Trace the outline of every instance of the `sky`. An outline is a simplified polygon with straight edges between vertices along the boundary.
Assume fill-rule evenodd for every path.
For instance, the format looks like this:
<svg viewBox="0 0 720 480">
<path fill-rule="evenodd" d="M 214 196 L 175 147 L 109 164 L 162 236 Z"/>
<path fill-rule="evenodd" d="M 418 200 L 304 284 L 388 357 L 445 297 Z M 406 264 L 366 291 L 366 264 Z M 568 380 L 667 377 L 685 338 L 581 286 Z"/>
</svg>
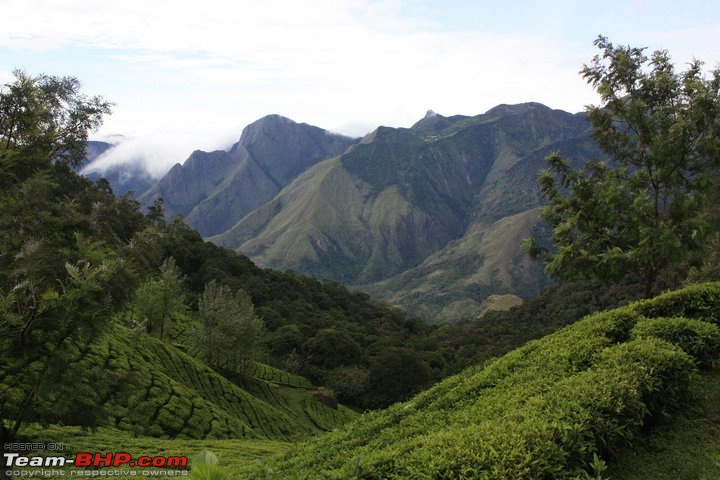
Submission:
<svg viewBox="0 0 720 480">
<path fill-rule="evenodd" d="M 501 103 L 541 102 L 553 108 L 577 112 L 598 99 L 577 72 L 598 52 L 592 42 L 602 33 L 614 43 L 668 50 L 679 69 L 696 57 L 712 68 L 720 65 L 720 1 L 579 1 L 383 0 L 0 0 L 0 85 L 12 81 L 12 69 L 79 78 L 87 95 L 99 94 L 116 104 L 95 139 L 124 139 L 105 163 L 144 159 L 153 175 L 160 175 L 174 163 L 182 163 L 193 150 L 225 149 L 237 140 L 244 126 L 271 113 L 347 135 L 361 136 L 380 126 L 409 127 L 431 109 L 443 115 L 477 115 Z"/>
</svg>

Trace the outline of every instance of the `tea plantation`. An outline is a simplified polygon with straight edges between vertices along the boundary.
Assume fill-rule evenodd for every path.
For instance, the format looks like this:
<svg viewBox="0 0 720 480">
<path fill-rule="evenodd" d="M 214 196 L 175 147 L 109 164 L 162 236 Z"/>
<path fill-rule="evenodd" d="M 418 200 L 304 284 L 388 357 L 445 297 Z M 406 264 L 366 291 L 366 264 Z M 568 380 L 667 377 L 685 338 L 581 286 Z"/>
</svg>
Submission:
<svg viewBox="0 0 720 480">
<path fill-rule="evenodd" d="M 717 360 L 720 347 L 720 284 L 705 284 L 687 288 L 614 310 L 593 314 L 556 333 L 533 342 L 483 366 L 472 367 L 403 403 L 396 404 L 385 410 L 368 413 L 352 423 L 296 447 L 270 462 L 265 459 L 238 472 L 240 478 L 391 478 L 504 479 L 575 478 L 591 472 L 595 454 L 604 459 L 630 446 L 639 433 L 686 404 L 688 388 L 700 366 L 707 366 Z"/>
<path fill-rule="evenodd" d="M 649 480 L 653 478 L 715 478 L 720 472 L 720 418 L 697 417 L 699 409 L 717 412 L 718 385 L 717 362 L 720 355 L 720 283 L 693 286 L 609 311 L 592 314 L 574 324 L 487 363 L 470 368 L 415 396 L 409 401 L 366 414 L 340 427 L 353 413 L 341 407 L 335 411 L 308 393 L 304 379 L 258 364 L 244 382 L 244 390 L 167 345 L 146 336 L 123 352 L 137 351 L 133 363 L 142 375 L 142 386 L 167 392 L 152 404 L 152 419 L 139 436 L 132 436 L 131 409 L 109 402 L 116 416 L 116 426 L 87 433 L 75 427 L 24 428 L 24 439 L 65 441 L 75 451 L 112 451 L 120 448 L 138 455 L 194 455 L 206 449 L 217 454 L 223 478 L 306 479 L 480 479 L 601 478 Z M 654 467 L 666 453 L 676 473 L 665 477 L 653 476 Z M 103 361 L 110 367 L 122 348 L 109 339 Z M 334 431 L 297 442 L 304 435 L 335 427 Z M 699 458 L 686 451 L 692 441 L 705 455 Z M 652 442 L 662 442 L 668 452 L 656 452 Z M 684 476 L 683 471 L 702 472 L 702 477 Z M 183 418 L 182 424 L 172 424 L 170 418 Z M 602 474 L 609 462 L 611 478 Z M 165 439 L 145 436 L 156 433 Z"/>
<path fill-rule="evenodd" d="M 88 404 L 97 409 L 103 409 L 110 419 L 107 426 L 138 435 L 175 439 L 243 438 L 285 440 L 296 439 L 321 431 L 331 429 L 357 415 L 347 408 L 332 409 L 314 399 L 311 384 L 304 378 L 258 363 L 251 364 L 246 373 L 225 377 L 173 346 L 148 335 L 131 331 L 120 325 L 114 325 L 113 330 L 95 342 L 87 352 L 77 351 L 77 360 L 69 365 L 68 377 L 77 381 L 72 388 L 87 388 Z M 95 377 L 106 383 L 99 385 L 86 372 L 101 372 Z M 21 385 L 22 381 L 9 378 L 4 383 Z M 305 404 L 312 405 L 312 413 L 306 412 Z"/>
</svg>

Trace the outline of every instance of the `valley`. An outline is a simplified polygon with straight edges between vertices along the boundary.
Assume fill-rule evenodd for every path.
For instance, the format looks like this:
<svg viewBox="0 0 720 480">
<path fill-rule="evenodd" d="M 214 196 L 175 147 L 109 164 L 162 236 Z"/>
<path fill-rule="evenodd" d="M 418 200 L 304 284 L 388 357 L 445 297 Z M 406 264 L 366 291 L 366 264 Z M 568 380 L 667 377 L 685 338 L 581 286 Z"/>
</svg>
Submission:
<svg viewBox="0 0 720 480">
<path fill-rule="evenodd" d="M 432 112 L 407 129 L 380 127 L 360 140 L 343 137 L 275 115 L 266 117 L 246 127 L 239 141 L 227 151 L 194 152 L 183 165 L 176 165 L 152 187 L 138 195 L 145 207 L 160 197 L 167 215 L 178 215 L 212 242 L 238 251 L 262 266 L 301 273 L 366 291 L 431 323 L 442 323 L 476 315 L 487 296 L 498 294 L 530 298 L 549 283 L 538 265 L 527 258 L 520 245 L 533 232 L 543 235 L 538 217 L 542 201 L 536 179 L 548 152 L 559 150 L 572 157 L 575 167 L 602 155 L 593 141 L 589 124 L 582 114 L 571 114 L 533 103 L 517 105 L 502 105 L 476 117 L 446 117 Z"/>
</svg>

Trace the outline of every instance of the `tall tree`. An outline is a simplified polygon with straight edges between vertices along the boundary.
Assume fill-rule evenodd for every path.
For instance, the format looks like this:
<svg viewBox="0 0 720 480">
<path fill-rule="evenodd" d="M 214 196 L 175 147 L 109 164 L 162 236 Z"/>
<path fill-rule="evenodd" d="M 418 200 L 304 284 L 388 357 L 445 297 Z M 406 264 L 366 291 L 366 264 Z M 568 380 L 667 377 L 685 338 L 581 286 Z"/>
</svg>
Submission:
<svg viewBox="0 0 720 480">
<path fill-rule="evenodd" d="M 557 250 L 546 256 L 546 270 L 552 276 L 562 279 L 583 278 L 614 282 L 631 279 L 644 281 L 646 297 L 663 288 L 677 285 L 689 263 L 700 261 L 697 254 L 712 229 L 707 216 L 708 199 L 716 187 L 720 158 L 720 69 L 713 70 L 709 79 L 702 73 L 702 62 L 694 60 L 684 72 L 676 72 L 667 51 L 657 51 L 648 57 L 642 48 L 614 45 L 601 35 L 594 43 L 602 52 L 580 71 L 582 75 L 600 96 L 601 105 L 588 107 L 587 113 L 599 146 L 609 155 L 609 161 L 594 161 L 575 171 L 559 153 L 550 154 L 547 159 L 553 171 L 542 171 L 539 180 L 542 192 L 549 202 L 542 216 L 553 228 L 552 241 Z M 534 241 L 530 241 L 527 246 L 531 254 L 543 253 Z"/>
<path fill-rule="evenodd" d="M 22 181 L 38 170 L 55 163 L 78 167 L 85 157 L 88 135 L 102 124 L 103 116 L 110 113 L 111 103 L 99 96 L 89 97 L 80 92 L 81 84 L 76 78 L 45 75 L 31 76 L 21 70 L 14 70 L 15 82 L 0 87 L 0 181 L 0 185 L 6 185 Z"/>
<path fill-rule="evenodd" d="M 88 241 L 77 235 L 78 247 L 73 256 L 80 257 L 79 261 L 65 263 L 65 275 L 61 277 L 48 276 L 47 271 L 43 266 L 45 257 L 41 243 L 30 242 L 24 246 L 15 263 L 15 285 L 10 289 L 0 288 L 0 369 L 4 381 L 0 388 L 0 436 L 3 441 L 14 440 L 21 425 L 26 421 L 46 418 L 41 413 L 52 410 L 52 398 L 77 349 L 88 345 L 111 324 L 111 314 L 120 307 L 128 295 L 128 285 L 132 283 L 129 271 L 123 260 L 99 243 Z M 77 390 L 68 389 L 64 403 L 71 406 Z M 65 411 L 64 414 L 77 415 L 77 411 Z M 92 418 L 93 423 L 99 423 L 100 419 Z"/>
<path fill-rule="evenodd" d="M 251 299 L 243 290 L 233 292 L 229 287 L 220 284 L 213 280 L 206 285 L 205 289 L 198 302 L 198 314 L 203 328 L 197 338 L 198 346 L 208 364 L 212 366 L 225 368 L 236 371 L 243 366 L 257 354 L 261 345 L 261 339 L 264 332 L 264 323 L 256 316 Z"/>
<path fill-rule="evenodd" d="M 33 77 L 16 70 L 14 83 L 0 87 L 0 379 L 0 436 L 3 442 L 14 439 L 23 422 L 82 416 L 94 424 L 101 420 L 102 412 L 82 412 L 78 389 L 65 388 L 62 402 L 57 402 L 58 389 L 77 350 L 85 348 L 110 325 L 111 314 L 124 304 L 134 285 L 132 269 L 104 240 L 115 243 L 121 232 L 105 221 L 114 213 L 126 214 L 128 210 L 107 212 L 101 208 L 92 213 L 94 206 L 112 209 L 115 198 L 69 171 L 84 157 L 88 132 L 99 126 L 105 113 L 109 113 L 110 104 L 99 97 L 89 98 L 80 93 L 80 83 L 75 79 L 42 75 Z M 102 241 L 86 227 L 90 224 L 104 227 Z"/>
<path fill-rule="evenodd" d="M 168 257 L 160 268 L 160 275 L 149 279 L 137 289 L 135 299 L 132 306 L 133 314 L 145 327 L 149 334 L 157 334 L 160 339 L 164 339 L 166 331 L 169 329 L 174 318 L 187 310 L 183 283 L 184 278 L 172 257 Z"/>
</svg>

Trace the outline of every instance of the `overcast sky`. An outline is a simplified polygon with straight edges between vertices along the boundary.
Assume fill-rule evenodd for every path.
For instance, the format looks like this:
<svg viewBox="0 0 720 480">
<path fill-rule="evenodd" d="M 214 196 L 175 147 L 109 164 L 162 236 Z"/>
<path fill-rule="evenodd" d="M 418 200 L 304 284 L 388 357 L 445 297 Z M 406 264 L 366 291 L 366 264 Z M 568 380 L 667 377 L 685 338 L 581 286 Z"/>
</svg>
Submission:
<svg viewBox="0 0 720 480">
<path fill-rule="evenodd" d="M 615 43 L 668 50 L 681 68 L 695 56 L 714 68 L 720 61 L 720 1 L 551 1 L 295 0 L 193 0 L 0 0 L 0 84 L 12 80 L 11 70 L 74 76 L 82 81 L 87 94 L 102 94 L 117 105 L 98 135 L 124 134 L 155 163 L 156 174 L 175 162 L 182 162 L 193 149 L 225 148 L 238 138 L 244 125 L 272 112 L 337 132 L 359 137 L 379 125 L 409 126 L 431 109 L 443 115 L 482 113 L 497 104 L 537 101 L 554 108 L 577 112 L 596 98 L 577 72 L 597 52 L 592 42 L 601 33 Z"/>
</svg>

